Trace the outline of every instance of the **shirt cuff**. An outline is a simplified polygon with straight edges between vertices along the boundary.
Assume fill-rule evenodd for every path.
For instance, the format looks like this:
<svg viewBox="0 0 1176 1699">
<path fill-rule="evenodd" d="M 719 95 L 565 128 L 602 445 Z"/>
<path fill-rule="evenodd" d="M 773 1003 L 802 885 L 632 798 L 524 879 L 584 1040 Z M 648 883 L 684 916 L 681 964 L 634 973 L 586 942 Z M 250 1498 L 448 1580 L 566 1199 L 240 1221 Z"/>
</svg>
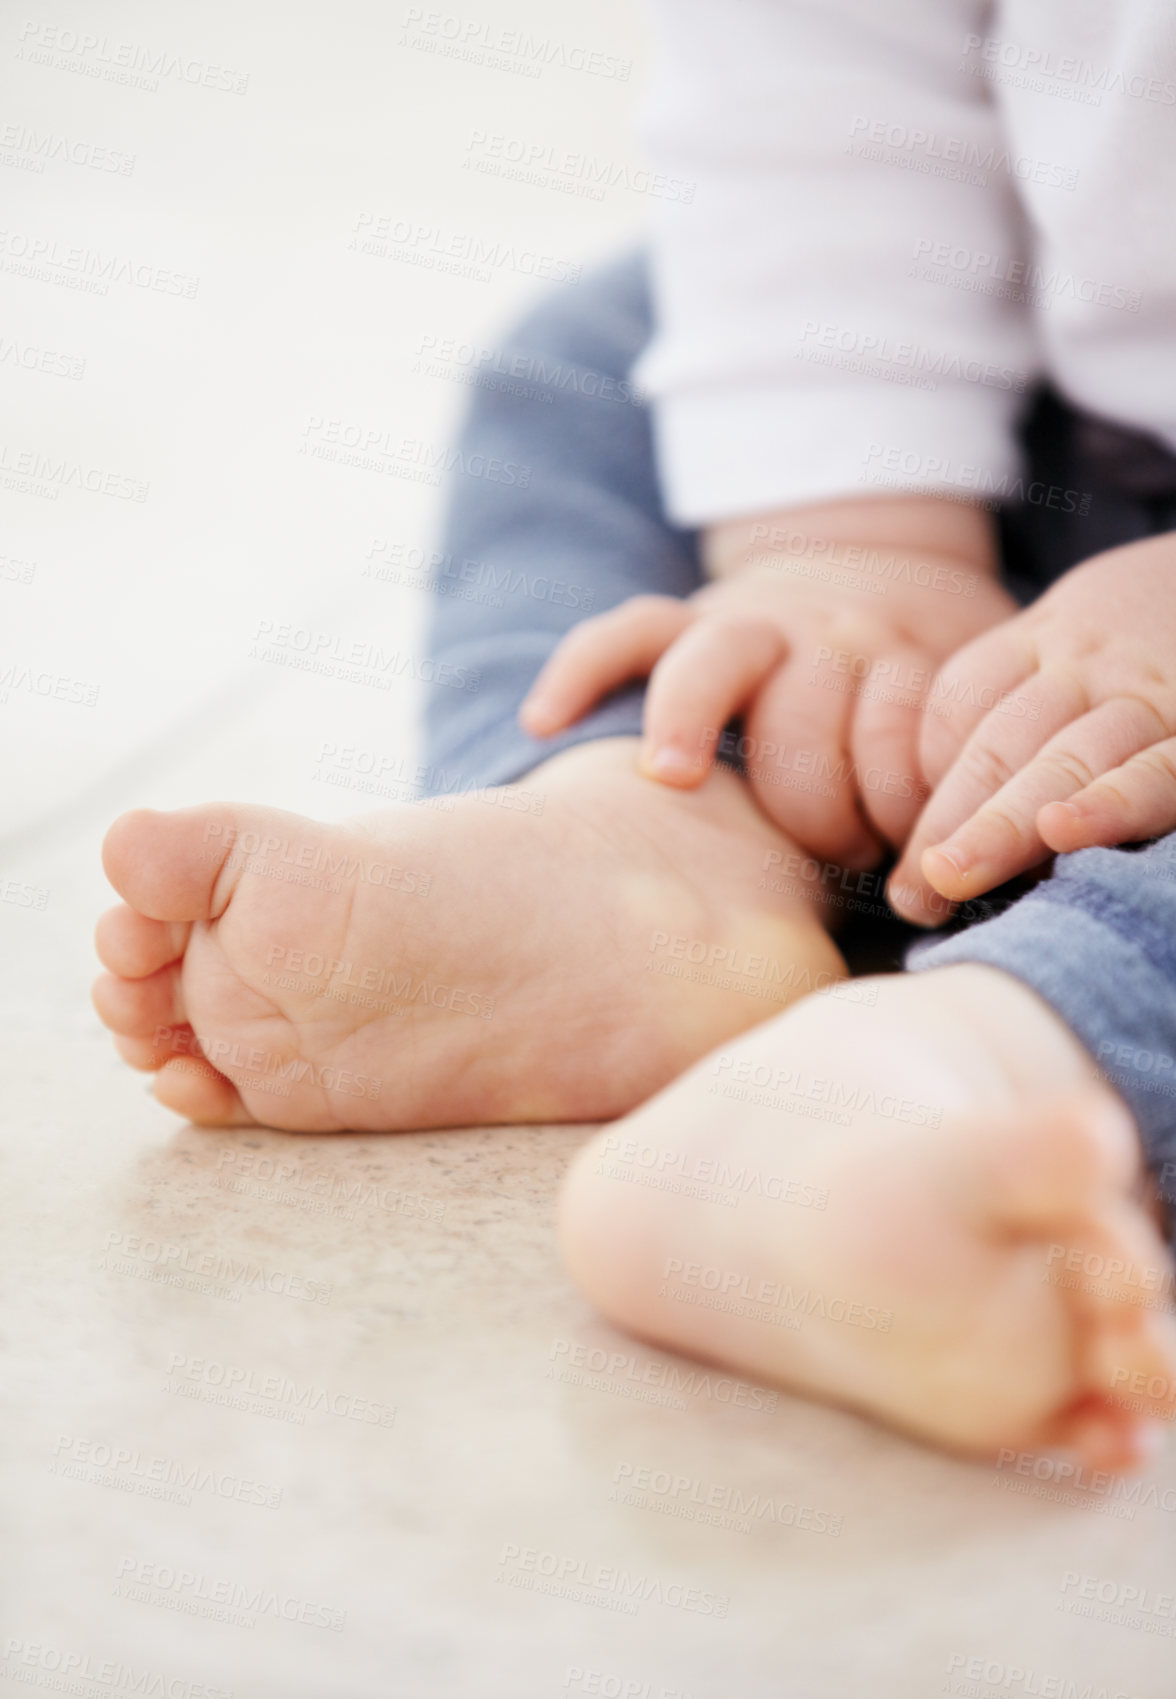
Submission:
<svg viewBox="0 0 1176 1699">
<path fill-rule="evenodd" d="M 875 495 L 886 490 L 919 491 L 969 502 L 1015 500 L 1022 491 L 1019 478 L 1020 458 L 1012 433 L 1019 397 L 990 392 L 943 398 L 930 405 L 926 394 L 870 388 L 804 392 L 753 388 L 704 392 L 655 401 L 654 412 L 659 468 L 668 515 L 676 524 L 691 526 L 834 498 Z"/>
</svg>

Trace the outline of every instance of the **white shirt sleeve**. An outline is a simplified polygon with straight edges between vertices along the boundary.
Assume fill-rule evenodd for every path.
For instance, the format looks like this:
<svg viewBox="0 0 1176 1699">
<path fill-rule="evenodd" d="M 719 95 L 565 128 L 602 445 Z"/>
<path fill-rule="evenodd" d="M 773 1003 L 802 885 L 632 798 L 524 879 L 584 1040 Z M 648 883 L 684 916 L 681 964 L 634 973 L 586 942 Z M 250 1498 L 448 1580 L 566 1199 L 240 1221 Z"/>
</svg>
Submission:
<svg viewBox="0 0 1176 1699">
<path fill-rule="evenodd" d="M 886 488 L 969 492 L 1016 476 L 1015 415 L 1039 365 L 1031 312 L 1015 280 L 1029 244 L 1009 172 L 972 170 L 966 162 L 1001 154 L 1000 116 L 984 83 L 962 74 L 966 38 L 984 27 L 981 0 L 655 0 L 656 47 L 644 128 L 656 168 L 685 187 L 679 199 L 655 201 L 653 240 L 654 339 L 635 369 L 638 383 L 653 400 L 659 462 L 668 509 L 675 521 L 691 524 Z"/>
</svg>

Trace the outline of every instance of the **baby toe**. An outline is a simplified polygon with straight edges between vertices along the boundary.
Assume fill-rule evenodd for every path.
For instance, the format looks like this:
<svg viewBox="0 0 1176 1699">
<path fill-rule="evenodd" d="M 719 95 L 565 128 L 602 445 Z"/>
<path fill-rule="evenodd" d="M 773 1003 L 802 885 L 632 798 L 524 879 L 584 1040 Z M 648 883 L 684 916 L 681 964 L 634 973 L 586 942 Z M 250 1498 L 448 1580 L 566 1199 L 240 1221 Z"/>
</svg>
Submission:
<svg viewBox="0 0 1176 1699">
<path fill-rule="evenodd" d="M 179 1057 L 168 1060 L 155 1076 L 154 1093 L 159 1103 L 199 1125 L 212 1126 L 233 1126 L 256 1125 L 232 1083 L 207 1063 L 196 1058 Z"/>
<path fill-rule="evenodd" d="M 1146 1465 L 1154 1453 L 1155 1423 L 1096 1396 L 1080 1398 L 1068 1411 L 1062 1414 L 1049 1438 L 1049 1449 L 1072 1453 L 1089 1471 L 1132 1472 Z"/>
<path fill-rule="evenodd" d="M 125 979 L 141 979 L 149 976 L 168 964 L 182 958 L 191 930 L 191 923 L 157 921 L 124 904 L 119 904 L 104 913 L 98 921 L 95 934 L 95 946 L 100 960 L 110 972 Z"/>
<path fill-rule="evenodd" d="M 1152 1223 L 1138 1204 L 1125 1200 L 1107 1208 L 1080 1248 L 1068 1252 L 1065 1282 L 1078 1326 L 1080 1376 L 1090 1395 L 1124 1419 L 1120 1427 L 1138 1426 L 1142 1420 L 1176 1420 L 1176 1327 L 1171 1314 L 1172 1268 L 1170 1259 Z"/>
<path fill-rule="evenodd" d="M 145 1038 L 163 1028 L 174 1028 L 185 1023 L 179 965 L 174 963 L 142 979 L 127 979 L 111 974 L 100 976 L 93 985 L 92 998 L 95 1009 L 106 1026 L 123 1037 Z"/>
<path fill-rule="evenodd" d="M 145 1037 L 129 1037 L 116 1035 L 113 1042 L 118 1055 L 131 1066 L 141 1071 L 157 1071 L 174 1055 L 191 1055 L 195 1041 L 192 1028 L 186 1024 L 173 1027 L 164 1026 Z"/>
</svg>

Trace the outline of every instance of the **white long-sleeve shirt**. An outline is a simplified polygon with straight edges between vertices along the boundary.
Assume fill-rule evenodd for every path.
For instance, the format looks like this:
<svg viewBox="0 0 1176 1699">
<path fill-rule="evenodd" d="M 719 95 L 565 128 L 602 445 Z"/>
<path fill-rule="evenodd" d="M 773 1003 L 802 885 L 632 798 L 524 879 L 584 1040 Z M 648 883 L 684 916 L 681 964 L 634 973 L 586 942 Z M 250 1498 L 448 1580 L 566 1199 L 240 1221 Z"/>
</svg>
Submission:
<svg viewBox="0 0 1176 1699">
<path fill-rule="evenodd" d="M 1045 374 L 1078 406 L 1176 443 L 1176 0 L 655 0 L 655 71 L 645 110 L 646 142 L 671 188 L 654 204 L 653 263 L 656 333 L 636 372 L 653 401 L 661 473 L 671 516 L 687 525 L 887 487 L 1015 495 L 1020 472 L 1014 429 L 1028 387 Z"/>
</svg>

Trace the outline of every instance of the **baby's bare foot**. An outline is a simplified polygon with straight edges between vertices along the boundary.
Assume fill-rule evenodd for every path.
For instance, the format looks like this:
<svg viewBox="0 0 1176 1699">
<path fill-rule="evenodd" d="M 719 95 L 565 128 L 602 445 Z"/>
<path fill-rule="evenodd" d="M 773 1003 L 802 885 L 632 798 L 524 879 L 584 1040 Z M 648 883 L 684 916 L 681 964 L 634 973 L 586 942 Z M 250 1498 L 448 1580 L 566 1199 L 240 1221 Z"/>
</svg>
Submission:
<svg viewBox="0 0 1176 1699">
<path fill-rule="evenodd" d="M 562 1236 L 573 1274 L 606 1315 L 642 1335 L 881 1418 L 918 1436 L 973 1456 L 1005 1447 L 1072 1450 L 1097 1469 L 1135 1465 L 1176 1412 L 1170 1261 L 1141 1193 L 1139 1144 L 1124 1107 L 1098 1080 L 1091 1059 L 1052 1011 L 1022 984 L 987 966 L 961 967 L 852 983 L 863 1001 L 813 996 L 704 1060 L 654 1100 L 586 1145 L 571 1169 L 562 1202 Z"/>
<path fill-rule="evenodd" d="M 95 1004 L 129 1063 L 156 1071 L 156 1095 L 168 1106 L 203 1123 L 259 1122 L 295 1130 L 402 1128 L 527 1120 L 607 1118 L 631 1108 L 713 1045 L 845 970 L 810 908 L 761 888 L 766 855 L 783 842 L 729 770 L 691 796 L 651 785 L 636 773 L 636 739 L 569 750 L 528 778 L 526 790 L 459 797 L 451 812 L 410 804 L 356 824 L 332 827 L 273 810 L 221 804 L 169 813 L 135 812 L 114 823 L 103 851 L 108 875 L 125 901 L 98 924 L 98 953 L 110 972 L 95 984 Z"/>
</svg>

